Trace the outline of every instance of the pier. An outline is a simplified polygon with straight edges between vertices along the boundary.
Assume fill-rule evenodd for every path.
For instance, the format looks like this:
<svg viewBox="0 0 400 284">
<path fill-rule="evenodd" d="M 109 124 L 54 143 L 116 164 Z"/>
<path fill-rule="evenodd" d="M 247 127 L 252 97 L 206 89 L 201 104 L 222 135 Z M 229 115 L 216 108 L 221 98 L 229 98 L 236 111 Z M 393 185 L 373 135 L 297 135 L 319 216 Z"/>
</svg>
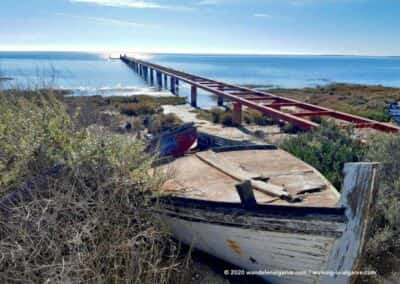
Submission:
<svg viewBox="0 0 400 284">
<path fill-rule="evenodd" d="M 193 107 L 197 107 L 198 88 L 210 92 L 218 97 L 217 103 L 220 107 L 224 104 L 224 100 L 228 100 L 232 102 L 233 120 L 233 124 L 240 125 L 242 122 L 242 116 L 243 106 L 262 112 L 264 115 L 293 124 L 304 130 L 311 130 L 319 127 L 319 124 L 311 120 L 312 117 L 329 117 L 346 123 L 355 128 L 368 128 L 386 132 L 400 132 L 400 127 L 387 123 L 380 122 L 362 117 L 307 103 L 276 95 L 226 83 L 184 72 L 128 56 L 125 55 L 120 58 L 146 81 L 151 85 L 156 86 L 159 90 L 164 89 L 168 90 L 168 76 L 169 78 L 169 89 L 172 94 L 179 95 L 179 85 L 180 81 L 189 84 L 191 87 L 190 102 Z"/>
</svg>

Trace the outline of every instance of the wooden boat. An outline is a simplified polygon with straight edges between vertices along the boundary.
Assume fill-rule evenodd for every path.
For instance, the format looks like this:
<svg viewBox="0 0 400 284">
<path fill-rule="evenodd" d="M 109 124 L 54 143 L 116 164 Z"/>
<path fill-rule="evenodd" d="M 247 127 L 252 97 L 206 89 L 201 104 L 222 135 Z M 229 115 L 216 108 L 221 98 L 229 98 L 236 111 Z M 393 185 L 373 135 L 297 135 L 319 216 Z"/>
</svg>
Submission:
<svg viewBox="0 0 400 284">
<path fill-rule="evenodd" d="M 159 213 L 168 225 L 175 237 L 188 245 L 229 262 L 243 269 L 227 271 L 226 274 L 249 275 L 257 275 L 271 283 L 348 283 L 353 279 L 348 272 L 359 269 L 359 259 L 364 247 L 364 242 L 376 190 L 375 186 L 377 165 L 373 163 L 347 163 L 344 168 L 345 178 L 341 194 L 315 169 L 284 151 L 272 145 L 246 145 L 221 147 L 189 154 L 158 166 L 156 170 L 166 174 L 171 178 L 163 185 Z"/>
</svg>

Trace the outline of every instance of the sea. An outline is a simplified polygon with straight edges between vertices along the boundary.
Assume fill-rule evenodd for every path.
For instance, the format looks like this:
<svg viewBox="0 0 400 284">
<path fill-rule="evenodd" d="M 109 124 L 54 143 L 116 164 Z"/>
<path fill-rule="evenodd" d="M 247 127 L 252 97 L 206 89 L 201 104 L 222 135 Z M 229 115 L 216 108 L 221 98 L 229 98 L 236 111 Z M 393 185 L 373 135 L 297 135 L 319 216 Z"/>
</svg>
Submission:
<svg viewBox="0 0 400 284">
<path fill-rule="evenodd" d="M 257 88 L 298 88 L 319 86 L 337 82 L 400 87 L 400 57 L 346 56 L 264 55 L 212 55 L 170 54 L 139 54 L 143 59 L 187 72 L 235 84 L 248 85 Z M 120 60 L 116 59 L 110 59 L 109 54 L 104 54 L 80 52 L 0 52 L 0 77 L 8 77 L 13 80 L 1 81 L 0 88 L 33 88 L 48 87 L 68 89 L 72 90 L 73 95 L 100 95 L 104 96 L 146 94 L 157 95 L 157 90 L 147 85 L 142 79 Z M 201 91 L 198 100 L 200 107 L 208 108 L 215 105 L 215 101 L 210 94 Z M 189 86 L 182 84 L 180 88 L 180 96 L 189 96 Z"/>
</svg>

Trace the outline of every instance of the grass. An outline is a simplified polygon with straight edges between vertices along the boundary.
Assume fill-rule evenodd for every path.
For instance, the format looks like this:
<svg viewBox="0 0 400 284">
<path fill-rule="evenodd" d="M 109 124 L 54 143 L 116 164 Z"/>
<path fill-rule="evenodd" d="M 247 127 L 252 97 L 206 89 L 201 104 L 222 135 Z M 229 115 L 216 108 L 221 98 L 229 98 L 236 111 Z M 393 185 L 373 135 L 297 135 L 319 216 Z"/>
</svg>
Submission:
<svg viewBox="0 0 400 284">
<path fill-rule="evenodd" d="M 179 254 L 180 248 L 170 237 L 163 223 L 154 213 L 155 205 L 151 202 L 152 192 L 160 186 L 165 177 L 152 175 L 149 170 L 153 159 L 144 152 L 143 143 L 109 131 L 102 127 L 82 128 L 69 113 L 68 108 L 50 91 L 0 94 L 0 197 L 22 190 L 31 192 L 0 211 L 0 283 L 182 283 L 187 283 L 189 257 Z"/>
</svg>

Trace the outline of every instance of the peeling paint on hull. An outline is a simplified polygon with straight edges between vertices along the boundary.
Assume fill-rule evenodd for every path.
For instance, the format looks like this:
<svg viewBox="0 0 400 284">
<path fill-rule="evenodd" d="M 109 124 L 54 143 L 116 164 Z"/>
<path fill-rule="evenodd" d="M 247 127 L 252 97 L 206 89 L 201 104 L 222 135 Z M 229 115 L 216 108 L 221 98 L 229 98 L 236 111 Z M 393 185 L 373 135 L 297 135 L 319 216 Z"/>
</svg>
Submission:
<svg viewBox="0 0 400 284">
<path fill-rule="evenodd" d="M 272 232 L 257 230 L 246 229 L 239 227 L 231 227 L 214 224 L 189 221 L 171 217 L 165 216 L 164 219 L 171 229 L 173 235 L 183 242 L 200 250 L 206 252 L 245 269 L 247 271 L 307 271 L 311 270 L 320 271 L 321 267 L 325 267 L 329 253 L 336 238 L 332 237 Z M 272 283 L 320 283 L 320 277 L 316 275 L 307 274 L 304 276 L 287 276 L 277 277 L 265 275 L 261 275 L 262 278 Z"/>
</svg>

